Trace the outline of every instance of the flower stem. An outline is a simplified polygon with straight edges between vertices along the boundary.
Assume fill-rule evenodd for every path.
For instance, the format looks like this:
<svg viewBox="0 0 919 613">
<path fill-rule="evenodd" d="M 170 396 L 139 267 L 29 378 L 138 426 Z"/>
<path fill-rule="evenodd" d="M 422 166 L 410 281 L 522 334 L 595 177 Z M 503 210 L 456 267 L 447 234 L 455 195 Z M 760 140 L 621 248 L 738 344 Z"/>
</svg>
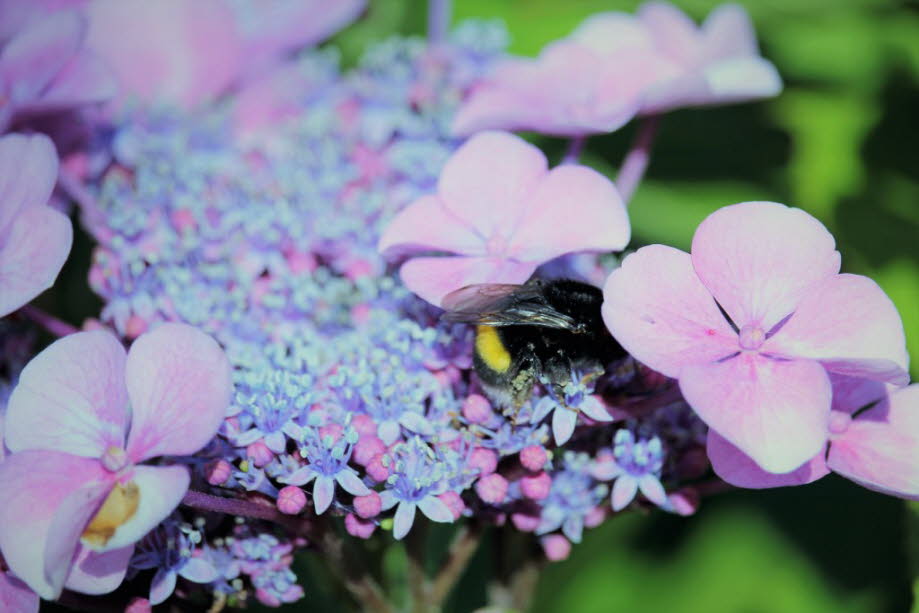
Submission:
<svg viewBox="0 0 919 613">
<path fill-rule="evenodd" d="M 452 6 L 452 0 L 429 0 L 428 7 L 428 38 L 429 42 L 432 46 L 442 44 L 445 40 L 448 32 L 451 19 Z"/>
<path fill-rule="evenodd" d="M 640 125 L 632 147 L 626 155 L 620 169 L 616 184 L 624 202 L 628 204 L 641 181 L 648 166 L 651 149 L 659 127 L 660 117 L 653 115 L 646 118 Z"/>
<path fill-rule="evenodd" d="M 63 337 L 79 331 L 79 329 L 66 322 L 59 319 L 32 305 L 25 305 L 19 309 L 19 312 L 27 318 L 38 324 L 52 334 L 58 337 Z"/>
<path fill-rule="evenodd" d="M 569 144 L 561 163 L 564 164 L 574 164 L 578 163 L 579 159 L 587 140 L 587 135 L 581 135 L 572 138 L 569 142 Z"/>
<path fill-rule="evenodd" d="M 482 529 L 476 525 L 464 525 L 460 529 L 450 546 L 446 559 L 434 579 L 429 594 L 429 600 L 435 611 L 442 607 L 447 598 L 466 568 L 470 559 L 477 550 L 482 536 Z"/>
</svg>

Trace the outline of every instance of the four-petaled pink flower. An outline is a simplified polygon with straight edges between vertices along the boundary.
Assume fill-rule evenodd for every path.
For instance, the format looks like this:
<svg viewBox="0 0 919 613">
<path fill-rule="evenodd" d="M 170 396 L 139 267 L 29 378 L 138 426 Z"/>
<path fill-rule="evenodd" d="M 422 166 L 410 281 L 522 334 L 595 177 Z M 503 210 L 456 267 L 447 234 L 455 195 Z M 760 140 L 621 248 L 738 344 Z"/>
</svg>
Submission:
<svg viewBox="0 0 919 613">
<path fill-rule="evenodd" d="M 863 276 L 838 273 L 841 260 L 833 238 L 821 223 L 803 211 L 768 202 L 749 202 L 726 207 L 710 215 L 696 230 L 690 254 L 663 245 L 646 246 L 625 259 L 622 266 L 611 274 L 604 289 L 603 316 L 612 334 L 636 359 L 665 375 L 678 379 L 681 391 L 694 410 L 714 430 L 742 450 L 768 472 L 785 473 L 796 469 L 826 445 L 832 391 L 827 371 L 902 384 L 908 383 L 905 338 L 901 320 L 892 302 L 874 282 Z"/>
<path fill-rule="evenodd" d="M 678 9 L 668 3 L 654 2 L 643 5 L 636 16 L 615 12 L 602 13 L 589 17 L 569 36 L 546 47 L 537 59 L 512 58 L 497 63 L 491 75 L 478 84 L 455 118 L 452 128 L 457 135 L 468 135 L 482 129 L 525 129 L 551 134 L 573 136 L 617 130 L 636 115 L 655 114 L 681 107 L 722 104 L 775 96 L 783 86 L 774 66 L 759 55 L 755 34 L 746 11 L 738 5 L 723 5 L 711 13 L 700 29 Z"/>
<path fill-rule="evenodd" d="M 742 452 L 714 431 L 709 432 L 707 450 L 715 472 L 727 482 L 740 487 L 757 489 L 805 484 L 816 480 L 833 471 L 867 488 L 891 495 L 915 500 L 919 499 L 919 384 L 897 389 L 877 381 L 832 375 L 833 389 L 832 411 L 827 426 L 829 445 L 793 472 L 778 474 L 765 472 Z"/>
<path fill-rule="evenodd" d="M 12 571 L 43 598 L 55 599 L 64 587 L 93 595 L 114 590 L 123 578 L 136 541 L 172 512 L 188 489 L 190 476 L 187 467 L 175 464 L 146 464 L 148 460 L 164 456 L 193 455 L 213 437 L 224 417 L 231 395 L 231 374 L 228 359 L 213 339 L 187 324 L 165 324 L 135 341 L 128 355 L 116 337 L 104 331 L 81 332 L 59 339 L 27 364 L 11 396 L 5 423 L 5 442 L 11 453 L 0 465 L 0 491 L 4 491 L 4 503 L 0 507 L 0 550 Z"/>
<path fill-rule="evenodd" d="M 399 213 L 385 230 L 378 247 L 384 254 L 431 252 L 447 252 L 456 255 L 416 257 L 402 265 L 400 274 L 407 287 L 432 304 L 439 305 L 447 294 L 466 285 L 481 283 L 524 283 L 539 265 L 563 254 L 581 251 L 611 251 L 624 249 L 630 237 L 630 227 L 624 205 L 613 183 L 592 169 L 576 165 L 563 165 L 548 171 L 546 158 L 538 148 L 513 135 L 499 132 L 486 132 L 475 136 L 457 150 L 445 165 L 438 182 L 438 192 L 421 198 Z"/>
<path fill-rule="evenodd" d="M 57 179 L 58 169 L 58 158 L 51 140 L 42 135 L 27 136 L 12 134 L 0 138 L 0 316 L 8 314 L 34 298 L 52 285 L 70 252 L 73 231 L 69 218 L 47 205 Z"/>
</svg>

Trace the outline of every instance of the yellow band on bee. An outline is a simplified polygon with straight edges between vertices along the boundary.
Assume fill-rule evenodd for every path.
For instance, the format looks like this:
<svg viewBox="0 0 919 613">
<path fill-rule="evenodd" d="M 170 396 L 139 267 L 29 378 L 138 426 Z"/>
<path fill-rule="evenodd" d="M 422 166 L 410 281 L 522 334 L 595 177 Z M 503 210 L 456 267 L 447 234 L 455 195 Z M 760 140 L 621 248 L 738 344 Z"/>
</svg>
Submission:
<svg viewBox="0 0 919 613">
<path fill-rule="evenodd" d="M 475 347 L 477 353 L 484 363 L 491 369 L 497 372 L 504 372 L 508 370 L 511 364 L 511 355 L 503 343 L 497 331 L 494 327 L 491 326 L 477 325 Z"/>
</svg>

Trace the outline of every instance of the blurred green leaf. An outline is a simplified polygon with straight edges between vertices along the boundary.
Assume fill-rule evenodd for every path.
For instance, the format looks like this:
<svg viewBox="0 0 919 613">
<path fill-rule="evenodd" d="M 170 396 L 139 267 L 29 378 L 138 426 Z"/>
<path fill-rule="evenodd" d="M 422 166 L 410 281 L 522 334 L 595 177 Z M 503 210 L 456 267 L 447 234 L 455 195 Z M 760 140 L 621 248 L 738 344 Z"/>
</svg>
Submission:
<svg viewBox="0 0 919 613">
<path fill-rule="evenodd" d="M 907 339 L 907 348 L 911 356 L 919 356 L 919 264 L 915 261 L 901 259 L 894 261 L 871 275 L 884 290 L 897 306 L 902 318 Z M 912 360 L 911 367 L 911 373 L 914 380 L 919 379 L 919 365 L 916 360 Z M 919 549 L 915 552 L 919 555 Z"/>
<path fill-rule="evenodd" d="M 865 185 L 865 171 L 860 154 L 861 145 L 878 116 L 876 105 L 854 93 L 795 90 L 786 92 L 772 106 L 777 119 L 791 134 L 793 146 L 792 158 L 788 172 L 795 201 L 798 205 L 823 218 L 830 216 L 839 199 L 857 192 Z"/>
</svg>

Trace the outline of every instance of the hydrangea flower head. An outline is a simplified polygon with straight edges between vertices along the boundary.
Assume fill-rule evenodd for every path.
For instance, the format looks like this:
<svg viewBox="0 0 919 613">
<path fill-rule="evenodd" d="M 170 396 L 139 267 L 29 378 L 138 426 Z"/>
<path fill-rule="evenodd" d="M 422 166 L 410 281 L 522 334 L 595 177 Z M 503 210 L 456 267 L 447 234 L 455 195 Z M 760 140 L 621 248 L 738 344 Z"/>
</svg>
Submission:
<svg viewBox="0 0 919 613">
<path fill-rule="evenodd" d="M 187 490 L 190 477 L 186 467 L 178 465 L 151 465 L 143 463 L 156 457 L 193 454 L 215 435 L 230 401 L 230 366 L 220 347 L 209 337 L 186 324 L 165 324 L 136 340 L 128 355 L 114 336 L 104 331 L 78 332 L 55 342 L 27 364 L 11 396 L 6 421 L 5 442 L 11 453 L 0 466 L 0 486 L 8 495 L 0 513 L 0 548 L 11 569 L 43 598 L 54 599 L 64 587 L 87 593 L 104 593 L 115 588 L 123 578 L 135 542 L 171 513 Z"/>
<path fill-rule="evenodd" d="M 906 384 L 908 359 L 902 324 L 894 305 L 874 282 L 863 276 L 839 274 L 840 260 L 833 238 L 818 220 L 800 210 L 769 202 L 747 202 L 723 208 L 705 219 L 695 233 L 690 254 L 660 244 L 644 247 L 625 259 L 622 266 L 611 274 L 604 289 L 603 316 L 612 334 L 634 357 L 651 368 L 677 380 L 687 401 L 707 424 L 770 472 L 787 473 L 813 457 L 826 443 L 831 395 L 828 371 Z"/>
<path fill-rule="evenodd" d="M 415 257 L 404 264 L 400 272 L 402 279 L 411 290 L 432 304 L 440 305 L 443 298 L 452 291 L 475 283 L 521 283 L 527 280 L 540 264 L 566 253 L 582 251 L 610 251 L 624 248 L 630 237 L 630 228 L 624 205 L 613 184 L 599 173 L 583 166 L 565 164 L 548 171 L 546 157 L 539 149 L 508 133 L 485 132 L 475 136 L 458 149 L 446 163 L 437 183 L 437 193 L 421 197 L 398 214 L 384 231 L 378 247 L 385 254 L 432 252 L 446 252 L 454 255 Z"/>
<path fill-rule="evenodd" d="M 707 451 L 716 473 L 727 482 L 741 487 L 758 489 L 803 484 L 819 479 L 833 471 L 867 488 L 903 498 L 919 500 L 919 385 L 898 388 L 872 380 L 833 375 L 833 396 L 832 411 L 827 426 L 828 445 L 812 458 L 793 471 L 783 474 L 773 474 L 764 471 L 736 447 L 713 431 L 709 432 Z"/>
<path fill-rule="evenodd" d="M 12 134 L 0 138 L 0 317 L 17 309 L 51 286 L 70 252 L 73 231 L 69 218 L 47 205 L 58 175 L 58 158 L 50 139 L 42 135 L 27 136 Z"/>
</svg>

